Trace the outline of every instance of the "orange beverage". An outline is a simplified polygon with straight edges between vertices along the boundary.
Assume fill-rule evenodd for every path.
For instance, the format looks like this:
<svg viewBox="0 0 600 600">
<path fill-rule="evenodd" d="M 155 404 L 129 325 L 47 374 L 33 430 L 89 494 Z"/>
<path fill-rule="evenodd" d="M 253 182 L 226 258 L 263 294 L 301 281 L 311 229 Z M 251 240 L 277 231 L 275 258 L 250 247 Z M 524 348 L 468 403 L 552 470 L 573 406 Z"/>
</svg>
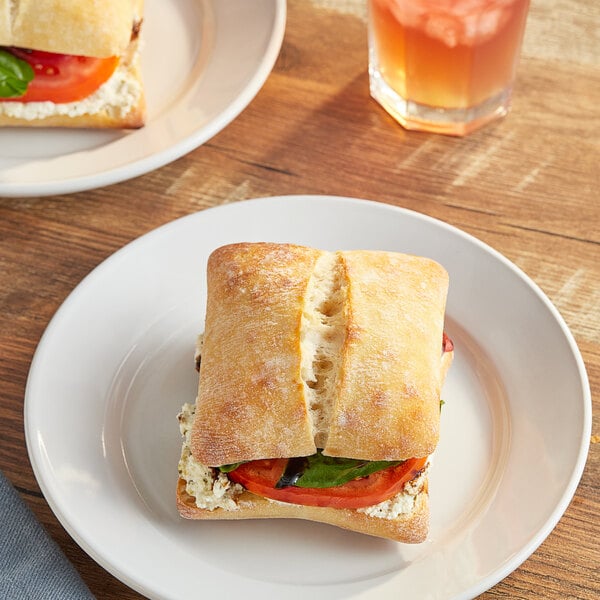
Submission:
<svg viewBox="0 0 600 600">
<path fill-rule="evenodd" d="M 530 0 L 369 0 L 369 65 L 371 94 L 406 128 L 462 135 L 507 112 Z"/>
</svg>

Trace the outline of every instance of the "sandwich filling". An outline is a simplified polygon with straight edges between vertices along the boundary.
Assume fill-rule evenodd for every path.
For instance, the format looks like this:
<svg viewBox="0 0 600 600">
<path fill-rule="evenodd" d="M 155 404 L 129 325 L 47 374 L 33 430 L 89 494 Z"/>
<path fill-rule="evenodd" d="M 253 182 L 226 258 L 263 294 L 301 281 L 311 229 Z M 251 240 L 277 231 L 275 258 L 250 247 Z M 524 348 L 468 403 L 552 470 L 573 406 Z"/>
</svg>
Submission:
<svg viewBox="0 0 600 600">
<path fill-rule="evenodd" d="M 20 102 L 51 101 L 57 104 L 67 102 L 82 100 L 100 87 L 114 72 L 119 62 L 119 57 L 98 58 L 61 54 L 10 47 L 1 49 L 0 59 L 6 71 L 12 68 L 12 77 L 5 75 L 2 93 L 4 102 Z"/>
<path fill-rule="evenodd" d="M 238 465 L 228 465 L 220 468 L 208 467 L 198 462 L 191 454 L 190 439 L 195 410 L 192 404 L 185 404 L 179 416 L 180 429 L 184 440 L 179 466 L 179 476 L 185 483 L 186 493 L 193 498 L 196 507 L 208 510 L 223 509 L 228 511 L 237 510 L 243 493 L 247 490 L 271 501 L 304 505 L 354 509 L 374 517 L 394 519 L 413 510 L 417 495 L 423 491 L 428 467 L 428 459 L 414 459 L 386 464 L 382 461 L 368 463 L 346 459 L 332 459 L 318 454 L 312 457 L 255 461 Z"/>
<path fill-rule="evenodd" d="M 61 115 L 73 117 L 89 114 L 95 114 L 108 110 L 116 116 L 124 116 L 136 107 L 142 94 L 142 87 L 138 79 L 132 75 L 130 65 L 120 62 L 108 80 L 100 85 L 98 89 L 82 100 L 63 103 L 56 103 L 50 100 L 29 102 L 13 101 L 9 102 L 5 101 L 0 102 L 0 115 L 5 115 L 12 118 L 24 119 L 29 121 L 46 117 L 50 115 Z"/>
<path fill-rule="evenodd" d="M 139 61 L 138 39 L 141 20 L 134 25 L 130 45 L 123 56 L 95 57 L 63 54 L 12 47 L 0 47 L 0 114 L 19 119 L 31 120 L 43 118 L 49 115 L 62 115 L 72 117 L 104 111 L 108 105 L 117 117 L 125 115 L 137 106 L 142 95 L 142 85 L 130 68 Z"/>
<path fill-rule="evenodd" d="M 219 508 L 226 510 L 236 510 L 238 506 L 236 501 L 243 492 L 243 487 L 230 481 L 226 474 L 221 472 L 217 469 L 203 465 L 192 456 L 191 449 L 191 435 L 195 409 L 194 405 L 187 403 L 183 407 L 178 417 L 180 430 L 184 440 L 178 467 L 179 477 L 185 481 L 187 494 L 195 499 L 195 503 L 198 508 L 212 510 Z"/>
</svg>

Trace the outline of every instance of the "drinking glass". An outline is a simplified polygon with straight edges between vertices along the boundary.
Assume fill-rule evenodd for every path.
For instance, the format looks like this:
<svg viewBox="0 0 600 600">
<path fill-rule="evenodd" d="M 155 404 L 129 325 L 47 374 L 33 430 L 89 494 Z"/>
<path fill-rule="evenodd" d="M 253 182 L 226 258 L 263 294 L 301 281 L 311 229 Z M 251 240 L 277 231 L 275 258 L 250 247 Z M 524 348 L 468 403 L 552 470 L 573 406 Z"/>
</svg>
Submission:
<svg viewBox="0 0 600 600">
<path fill-rule="evenodd" d="M 406 128 L 455 135 L 464 135 L 492 120 L 504 116 L 509 110 L 513 84 L 530 0 L 369 0 L 369 71 L 371 95 L 398 121 Z"/>
</svg>

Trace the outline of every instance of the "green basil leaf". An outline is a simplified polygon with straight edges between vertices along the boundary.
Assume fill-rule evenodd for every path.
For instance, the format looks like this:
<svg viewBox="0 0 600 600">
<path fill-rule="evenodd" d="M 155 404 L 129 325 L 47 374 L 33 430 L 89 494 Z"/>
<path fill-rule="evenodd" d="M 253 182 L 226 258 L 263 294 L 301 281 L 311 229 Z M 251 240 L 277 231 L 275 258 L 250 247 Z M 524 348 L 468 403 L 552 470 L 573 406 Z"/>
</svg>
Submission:
<svg viewBox="0 0 600 600">
<path fill-rule="evenodd" d="M 31 66 L 25 61 L 18 58 L 4 50 L 0 50 L 0 98 L 15 98 L 24 95 L 29 84 L 34 79 L 34 72 Z"/>
<path fill-rule="evenodd" d="M 387 468 L 399 465 L 405 461 L 368 461 L 324 456 L 320 451 L 316 454 L 306 458 L 308 463 L 306 468 L 295 484 L 297 487 L 310 488 L 328 488 L 338 486 L 358 478 L 362 478 Z"/>
<path fill-rule="evenodd" d="M 223 465 L 219 467 L 218 467 L 221 472 L 226 473 L 233 471 L 239 467 L 244 462 L 238 462 L 236 463 L 229 464 L 227 465 Z"/>
</svg>

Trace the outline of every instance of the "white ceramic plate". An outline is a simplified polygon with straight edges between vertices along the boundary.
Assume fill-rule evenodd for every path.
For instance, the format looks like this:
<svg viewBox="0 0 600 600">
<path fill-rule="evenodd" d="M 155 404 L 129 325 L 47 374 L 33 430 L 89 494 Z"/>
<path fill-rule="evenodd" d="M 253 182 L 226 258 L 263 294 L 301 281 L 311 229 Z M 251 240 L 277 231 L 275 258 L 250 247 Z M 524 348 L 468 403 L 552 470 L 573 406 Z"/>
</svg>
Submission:
<svg viewBox="0 0 600 600">
<path fill-rule="evenodd" d="M 266 80 L 278 55 L 285 30 L 286 0 L 146 0 L 143 30 L 142 65 L 147 97 L 148 121 L 144 128 L 132 132 L 112 131 L 5 128 L 0 130 L 0 196 L 37 196 L 75 192 L 108 185 L 140 175 L 167 164 L 204 143 L 231 122 L 250 102 Z"/>
<path fill-rule="evenodd" d="M 99 266 L 74 290 L 52 320 L 36 352 L 27 386 L 25 412 L 27 442 L 35 474 L 52 509 L 76 541 L 106 569 L 149 598 L 179 599 L 226 593 L 228 597 L 314 599 L 358 598 L 378 600 L 398 597 L 399 590 L 410 590 L 411 599 L 473 598 L 515 569 L 548 535 L 570 502 L 583 469 L 591 427 L 591 398 L 585 370 L 574 340 L 557 311 L 533 282 L 497 252 L 457 229 L 417 213 L 367 201 L 326 197 L 293 196 L 241 202 L 194 214 L 161 227 L 130 244 Z M 456 346 L 455 360 L 444 389 L 441 438 L 430 479 L 432 513 L 431 534 L 427 543 L 410 547 L 305 521 L 188 522 L 179 518 L 173 503 L 180 444 L 176 415 L 183 402 L 194 401 L 197 377 L 193 365 L 195 336 L 203 329 L 206 257 L 216 246 L 244 239 L 294 242 L 328 249 L 351 248 L 387 249 L 428 256 L 442 262 L 451 274 L 446 327 Z"/>
</svg>

